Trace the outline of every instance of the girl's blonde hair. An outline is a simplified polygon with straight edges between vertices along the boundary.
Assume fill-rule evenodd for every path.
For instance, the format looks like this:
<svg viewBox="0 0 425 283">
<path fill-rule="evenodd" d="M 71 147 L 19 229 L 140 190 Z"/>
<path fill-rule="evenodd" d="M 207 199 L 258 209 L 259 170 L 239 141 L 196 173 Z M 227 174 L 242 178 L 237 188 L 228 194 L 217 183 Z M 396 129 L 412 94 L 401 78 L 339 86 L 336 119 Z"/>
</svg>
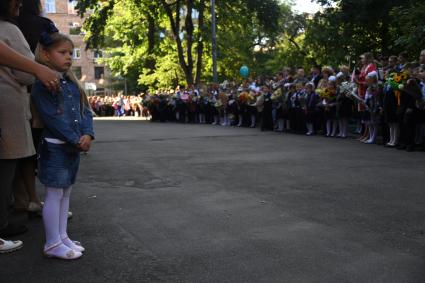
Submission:
<svg viewBox="0 0 425 283">
<path fill-rule="evenodd" d="M 48 35 L 49 39 L 47 44 L 43 44 L 39 42 L 35 51 L 35 60 L 40 63 L 45 65 L 53 69 L 48 62 L 46 62 L 44 57 L 43 52 L 48 52 L 56 47 L 60 44 L 66 42 L 72 43 L 71 44 L 74 49 L 74 44 L 71 39 L 67 36 L 60 33 L 56 32 Z M 81 112 L 83 113 L 83 106 L 90 108 L 90 106 L 86 92 L 79 81 L 71 70 L 70 68 L 65 74 L 72 82 L 76 84 L 79 90 L 80 94 L 81 108 Z"/>
<path fill-rule="evenodd" d="M 322 69 L 322 73 L 325 73 L 329 75 L 327 76 L 332 76 L 334 74 L 334 70 L 329 66 L 324 66 Z"/>
</svg>

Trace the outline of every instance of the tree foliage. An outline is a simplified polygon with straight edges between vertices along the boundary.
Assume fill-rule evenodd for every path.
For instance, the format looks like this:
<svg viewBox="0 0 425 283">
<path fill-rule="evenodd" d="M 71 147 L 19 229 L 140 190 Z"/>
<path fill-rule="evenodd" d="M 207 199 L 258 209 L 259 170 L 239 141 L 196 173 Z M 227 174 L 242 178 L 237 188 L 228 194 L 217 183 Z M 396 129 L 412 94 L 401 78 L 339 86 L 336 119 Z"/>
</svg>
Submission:
<svg viewBox="0 0 425 283">
<path fill-rule="evenodd" d="M 317 0 L 320 4 L 331 7 L 326 9 L 322 12 L 316 13 L 312 19 L 307 22 L 305 48 L 313 51 L 315 57 L 322 62 L 346 61 L 347 56 L 355 57 L 368 51 L 381 55 L 387 55 L 396 54 L 401 51 L 406 50 L 413 54 L 418 54 L 420 47 L 424 42 L 423 38 L 424 32 L 424 1 L 413 0 L 407 1 L 385 0 Z"/>
<path fill-rule="evenodd" d="M 243 65 L 248 65 L 254 74 L 274 73 L 286 66 L 310 66 L 314 64 L 338 65 L 342 63 L 350 64 L 354 58 L 367 51 L 385 55 L 396 54 L 401 51 L 406 50 L 415 56 L 425 44 L 425 2 L 418 0 L 399 1 L 391 0 L 314 0 L 323 6 L 323 10 L 313 15 L 294 13 L 287 2 L 276 0 L 227 0 L 216 2 L 218 51 L 218 68 L 220 80 L 237 78 L 239 69 Z M 136 85 L 153 88 L 174 86 L 178 84 L 198 84 L 212 79 L 210 0 L 205 0 L 80 0 L 78 6 L 80 13 L 88 15 L 85 25 L 87 33 L 87 47 L 92 48 L 102 48 L 108 55 L 104 60 L 114 74 L 127 77 Z"/>
<path fill-rule="evenodd" d="M 131 71 L 139 74 L 139 82 L 145 85 L 159 87 L 184 83 L 188 85 L 211 79 L 211 44 L 210 40 L 211 26 L 210 1 L 200 0 L 149 1 L 145 0 L 108 0 L 104 1 L 84 0 L 77 5 L 81 15 L 91 11 L 85 24 L 87 32 L 87 48 L 104 48 L 110 55 L 103 61 L 117 74 L 126 75 Z M 253 57 L 255 45 L 273 45 L 278 32 L 277 24 L 280 14 L 279 6 L 276 0 L 231 0 L 227 1 L 217 1 L 217 16 L 219 44 L 219 67 L 221 78 L 235 74 L 242 63 L 249 63 L 249 59 Z"/>
</svg>

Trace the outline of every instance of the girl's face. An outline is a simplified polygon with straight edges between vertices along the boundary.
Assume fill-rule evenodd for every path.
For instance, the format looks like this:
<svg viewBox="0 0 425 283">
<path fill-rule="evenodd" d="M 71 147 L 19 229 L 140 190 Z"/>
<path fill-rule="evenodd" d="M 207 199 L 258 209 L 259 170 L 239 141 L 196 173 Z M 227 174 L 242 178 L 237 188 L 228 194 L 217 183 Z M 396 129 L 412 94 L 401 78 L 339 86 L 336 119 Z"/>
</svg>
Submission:
<svg viewBox="0 0 425 283">
<path fill-rule="evenodd" d="M 61 43 L 60 43 L 48 51 L 45 51 L 45 57 L 48 64 L 57 71 L 60 72 L 66 72 L 71 68 L 72 64 L 72 62 L 73 46 L 71 42 L 66 41 Z"/>
</svg>

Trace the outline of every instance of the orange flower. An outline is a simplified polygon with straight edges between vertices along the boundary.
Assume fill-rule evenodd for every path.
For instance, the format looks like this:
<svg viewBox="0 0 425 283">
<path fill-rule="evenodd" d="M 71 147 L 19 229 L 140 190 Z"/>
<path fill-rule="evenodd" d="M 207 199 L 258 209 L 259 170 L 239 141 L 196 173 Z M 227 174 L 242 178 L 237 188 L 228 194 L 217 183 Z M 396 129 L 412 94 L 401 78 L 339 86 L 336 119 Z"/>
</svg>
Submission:
<svg viewBox="0 0 425 283">
<path fill-rule="evenodd" d="M 402 79 L 401 75 L 398 75 L 398 74 L 393 77 L 395 78 L 393 78 L 395 82 L 399 83 L 403 80 Z"/>
</svg>

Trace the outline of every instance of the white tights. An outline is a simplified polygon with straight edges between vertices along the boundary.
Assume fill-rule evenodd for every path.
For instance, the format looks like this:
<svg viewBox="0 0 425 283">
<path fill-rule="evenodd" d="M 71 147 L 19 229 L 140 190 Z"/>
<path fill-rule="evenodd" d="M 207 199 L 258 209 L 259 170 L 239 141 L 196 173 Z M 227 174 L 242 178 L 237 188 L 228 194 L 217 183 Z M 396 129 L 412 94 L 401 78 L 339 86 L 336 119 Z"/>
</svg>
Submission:
<svg viewBox="0 0 425 283">
<path fill-rule="evenodd" d="M 389 124 L 390 134 L 390 140 L 387 144 L 387 145 L 394 146 L 398 144 L 399 134 L 399 127 L 397 123 L 391 123 Z"/>
<path fill-rule="evenodd" d="M 348 125 L 348 120 L 346 118 L 342 118 L 338 120 L 339 128 L 339 137 L 343 137 L 343 138 L 347 137 L 347 135 L 348 129 L 347 131 Z"/>
<path fill-rule="evenodd" d="M 338 125 L 337 120 L 327 120 L 326 123 L 326 136 L 330 136 L 335 137 L 337 131 L 337 127 Z"/>
<path fill-rule="evenodd" d="M 68 238 L 67 231 L 68 214 L 69 208 L 70 196 L 72 188 L 71 187 L 65 188 L 54 188 L 46 187 L 45 203 L 43 209 L 43 219 L 45 230 L 46 241 L 45 245 L 45 249 L 48 249 L 53 246 L 58 246 L 51 250 L 53 254 L 59 255 L 66 254 L 70 249 L 79 251 L 79 248 Z"/>
<path fill-rule="evenodd" d="M 377 130 L 378 132 L 377 124 L 371 121 L 371 122 L 368 123 L 369 133 L 369 139 L 365 142 L 368 143 L 374 143 L 376 142 Z"/>
</svg>

